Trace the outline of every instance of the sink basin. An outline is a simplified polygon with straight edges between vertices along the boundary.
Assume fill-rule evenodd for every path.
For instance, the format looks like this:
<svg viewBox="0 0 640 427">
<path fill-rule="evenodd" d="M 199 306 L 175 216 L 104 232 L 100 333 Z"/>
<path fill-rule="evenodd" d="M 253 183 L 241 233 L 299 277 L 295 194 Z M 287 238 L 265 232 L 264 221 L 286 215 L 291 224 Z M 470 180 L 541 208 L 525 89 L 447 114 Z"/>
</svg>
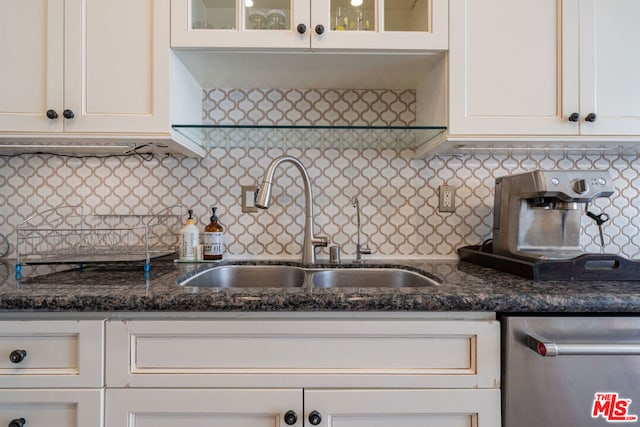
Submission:
<svg viewBox="0 0 640 427">
<path fill-rule="evenodd" d="M 305 271 L 300 268 L 288 266 L 270 265 L 227 265 L 212 268 L 201 272 L 180 283 L 181 286 L 222 288 L 261 288 L 276 287 L 280 288 L 295 287 L 301 287 L 305 280 Z"/>
<path fill-rule="evenodd" d="M 422 287 L 439 285 L 435 280 L 434 280 L 414 272 L 406 270 L 391 268 L 349 268 L 347 269 L 336 269 L 314 272 L 312 276 L 312 283 L 314 287 L 323 288 L 366 287 L 400 288 L 405 287 Z"/>
<path fill-rule="evenodd" d="M 179 283 L 181 286 L 219 288 L 289 288 L 302 287 L 309 282 L 313 287 L 322 288 L 344 288 L 351 287 L 386 288 L 425 287 L 439 285 L 436 280 L 411 271 L 395 268 L 347 268 L 311 269 L 292 266 L 278 265 L 221 265 L 204 270 Z"/>
</svg>

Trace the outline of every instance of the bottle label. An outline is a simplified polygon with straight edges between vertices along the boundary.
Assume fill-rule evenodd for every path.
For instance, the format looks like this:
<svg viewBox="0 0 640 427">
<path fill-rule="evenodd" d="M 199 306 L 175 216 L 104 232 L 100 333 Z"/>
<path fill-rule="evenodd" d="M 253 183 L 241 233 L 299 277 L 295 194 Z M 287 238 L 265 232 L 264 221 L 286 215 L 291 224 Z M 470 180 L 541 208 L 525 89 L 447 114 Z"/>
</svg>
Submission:
<svg viewBox="0 0 640 427">
<path fill-rule="evenodd" d="M 203 242 L 204 246 L 203 251 L 204 256 L 223 255 L 224 251 L 224 232 L 205 232 Z"/>
<path fill-rule="evenodd" d="M 181 235 L 180 250 L 180 259 L 185 260 L 196 260 L 196 249 L 199 243 L 199 237 L 197 233 L 185 233 Z"/>
</svg>

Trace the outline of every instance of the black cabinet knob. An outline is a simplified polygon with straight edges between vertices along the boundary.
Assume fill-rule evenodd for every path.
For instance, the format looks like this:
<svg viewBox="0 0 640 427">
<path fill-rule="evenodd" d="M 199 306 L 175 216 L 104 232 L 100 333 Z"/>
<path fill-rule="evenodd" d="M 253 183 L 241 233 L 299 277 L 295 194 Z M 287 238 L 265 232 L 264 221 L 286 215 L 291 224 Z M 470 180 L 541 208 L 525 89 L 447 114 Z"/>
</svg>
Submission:
<svg viewBox="0 0 640 427">
<path fill-rule="evenodd" d="M 316 34 L 320 35 L 324 33 L 325 29 L 323 25 L 319 24 L 317 26 L 316 24 L 315 30 Z"/>
<path fill-rule="evenodd" d="M 63 117 L 66 119 L 73 119 L 75 116 L 72 110 L 65 109 L 63 112 Z"/>
<path fill-rule="evenodd" d="M 10 353 L 10 354 L 9 358 L 10 362 L 15 363 L 17 363 L 16 364 L 21 362 L 26 358 L 27 354 L 26 350 L 15 350 Z"/>
<path fill-rule="evenodd" d="M 577 122 L 579 119 L 579 113 L 575 112 L 568 117 L 568 121 L 573 122 Z"/>
<path fill-rule="evenodd" d="M 298 33 L 302 35 L 306 33 L 307 29 L 306 25 L 303 23 L 299 23 L 296 28 Z"/>
<path fill-rule="evenodd" d="M 585 121 L 590 122 L 595 122 L 597 119 L 597 115 L 594 113 L 590 113 L 585 117 Z"/>
<path fill-rule="evenodd" d="M 287 425 L 294 425 L 297 421 L 297 415 L 295 411 L 291 410 L 290 410 L 286 412 L 284 416 L 284 420 Z"/>
<path fill-rule="evenodd" d="M 20 418 L 11 420 L 7 427 L 23 427 L 26 421 L 24 418 Z"/>
<path fill-rule="evenodd" d="M 46 116 L 47 118 L 53 120 L 58 118 L 58 115 L 56 111 L 51 109 L 49 109 L 48 111 L 47 109 Z"/>
<path fill-rule="evenodd" d="M 321 414 L 317 411 L 316 412 L 315 410 L 311 412 L 308 417 L 309 422 L 313 425 L 318 425 L 321 423 L 322 419 L 322 418 Z"/>
</svg>

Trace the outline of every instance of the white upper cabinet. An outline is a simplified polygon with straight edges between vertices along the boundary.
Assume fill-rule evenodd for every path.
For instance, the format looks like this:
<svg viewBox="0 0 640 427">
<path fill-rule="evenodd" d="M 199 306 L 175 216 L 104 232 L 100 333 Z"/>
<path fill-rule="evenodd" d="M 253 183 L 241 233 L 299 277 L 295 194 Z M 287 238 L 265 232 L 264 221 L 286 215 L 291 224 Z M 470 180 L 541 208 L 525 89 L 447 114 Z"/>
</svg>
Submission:
<svg viewBox="0 0 640 427">
<path fill-rule="evenodd" d="M 17 131 L 61 132 L 63 128 L 63 121 L 47 119 L 47 110 L 55 108 L 50 114 L 61 117 L 64 100 L 63 90 L 64 56 L 64 15 L 63 0 L 37 0 L 16 2 L 11 0 L 0 0 L 0 27 L 4 35 L 0 38 L 0 52 L 3 58 L 3 64 L 0 68 L 0 130 Z"/>
<path fill-rule="evenodd" d="M 67 0 L 65 4 L 65 57 L 64 104 L 50 108 L 69 109 L 75 113 L 76 119 L 65 121 L 65 132 L 144 132 L 167 131 L 169 123 L 169 57 L 167 52 L 168 42 L 165 22 L 169 20 L 166 9 L 157 5 L 155 0 L 137 0 L 133 2 L 126 0 Z"/>
<path fill-rule="evenodd" d="M 51 139 L 75 140 L 78 146 L 107 145 L 109 141 L 121 139 L 123 146 L 154 141 L 167 141 L 171 145 L 170 108 L 171 79 L 170 74 L 170 7 L 165 0 L 32 0 L 24 2 L 0 0 L 0 26 L 5 36 L 0 38 L 0 53 L 3 57 L 3 65 L 0 69 L 0 139 L 3 147 L 13 144 L 19 149 L 37 141 L 52 147 Z M 180 143 L 166 150 L 194 154 L 199 152 L 199 147 L 184 148 Z M 201 114 L 201 93 L 197 93 L 198 115 Z"/>
<path fill-rule="evenodd" d="M 4 131 L 85 132 L 152 132 L 168 128 L 168 85 L 169 79 L 168 32 L 157 27 L 164 21 L 168 22 L 169 16 L 162 16 L 162 8 L 155 7 L 153 0 L 130 2 L 126 0 L 46 0 L 19 2 L 0 0 L 0 26 L 12 36 L 0 39 L 0 49 L 5 59 L 4 66 L 0 68 L 0 129 Z"/>
<path fill-rule="evenodd" d="M 577 66 L 572 59 L 577 58 L 577 48 L 566 51 L 569 60 L 563 74 L 561 8 L 559 0 L 542 0 L 534 2 L 523 0 L 451 0 L 450 65 L 450 103 L 449 134 L 569 134 L 577 132 L 577 126 L 567 122 L 562 101 L 571 102 L 568 111 L 577 110 Z M 564 75 L 573 74 L 565 86 Z M 573 36 L 573 43 L 577 43 L 577 35 L 569 34 Z"/>
<path fill-rule="evenodd" d="M 640 3 L 636 0 L 580 0 L 580 99 L 579 110 L 581 117 L 580 133 L 587 135 L 640 135 L 640 57 L 638 45 L 640 41 Z M 596 121 L 585 123 L 583 120 L 591 113 L 596 114 Z"/>
<path fill-rule="evenodd" d="M 307 49 L 398 51 L 442 50 L 448 49 L 448 0 L 227 0 L 223 1 L 205 0 L 172 0 L 172 25 L 171 34 L 173 47 L 203 47 L 229 49 Z"/>
<path fill-rule="evenodd" d="M 534 2 L 522 0 L 450 0 L 450 28 L 449 135 L 453 137 L 475 135 L 483 137 L 492 135 L 537 136 L 640 135 L 640 56 L 634 54 L 640 35 L 640 2 L 632 0 L 541 0 Z"/>
</svg>

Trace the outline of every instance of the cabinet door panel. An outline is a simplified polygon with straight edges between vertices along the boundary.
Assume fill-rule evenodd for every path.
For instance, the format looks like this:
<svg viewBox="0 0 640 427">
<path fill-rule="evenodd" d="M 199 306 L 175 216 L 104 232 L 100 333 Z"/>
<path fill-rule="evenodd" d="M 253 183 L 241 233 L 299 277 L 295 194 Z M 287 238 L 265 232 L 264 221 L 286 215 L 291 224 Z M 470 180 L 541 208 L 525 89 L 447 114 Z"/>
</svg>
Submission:
<svg viewBox="0 0 640 427">
<path fill-rule="evenodd" d="M 7 426 L 12 420 L 23 418 L 26 426 L 69 427 L 97 427 L 102 426 L 102 405 L 103 395 L 101 390 L 79 390 L 75 389 L 59 390 L 51 390 L 33 389 L 31 390 L 0 390 L 0 425 Z"/>
<path fill-rule="evenodd" d="M 134 320 L 127 322 L 108 322 L 107 380 L 108 386 L 155 387 L 177 386 L 222 387 L 251 387 L 257 383 L 266 387 L 336 387 L 340 385 L 427 387 L 494 387 L 499 380 L 499 326 L 497 322 L 453 321 L 313 320 L 155 321 Z"/>
<path fill-rule="evenodd" d="M 448 46 L 448 0 L 416 0 L 408 3 L 403 1 L 398 8 L 398 0 L 367 0 L 362 8 L 352 8 L 346 0 L 316 0 L 289 0 L 282 6 L 284 2 L 256 0 L 252 8 L 238 6 L 247 3 L 234 0 L 219 5 L 214 2 L 198 0 L 172 0 L 172 24 L 171 37 L 172 47 L 234 48 L 287 49 L 375 50 L 379 51 L 390 50 L 410 51 L 423 50 L 446 50 Z M 270 30 L 268 19 L 265 29 L 254 29 L 250 10 L 268 14 L 272 8 L 286 12 L 286 30 Z M 228 5 L 235 6 L 237 14 L 233 28 L 221 29 L 222 24 L 214 21 Z M 347 28 L 336 30 L 337 8 L 364 10 L 366 14 L 345 16 L 338 21 Z M 299 24 L 303 24 L 307 31 L 300 35 L 297 29 Z M 405 22 L 396 22 L 398 13 Z M 247 9 L 246 19 L 239 11 Z M 317 26 L 322 26 L 323 30 L 318 33 Z M 411 13 L 406 13 L 407 8 L 411 9 Z M 225 19 L 228 23 L 232 18 Z"/>
<path fill-rule="evenodd" d="M 57 132 L 62 131 L 63 75 L 63 0 L 16 1 L 10 0 L 0 0 L 0 54 L 2 58 L 0 69 L 0 131 Z M 56 120 L 50 120 L 45 116 L 48 109 L 56 110 L 61 117 Z"/>
<path fill-rule="evenodd" d="M 319 427 L 425 427 L 500 427 L 500 390 L 305 390 L 305 422 L 313 410 L 321 415 L 322 420 Z"/>
<path fill-rule="evenodd" d="M 65 120 L 65 132 L 166 132 L 168 127 L 169 77 L 169 5 L 162 0 L 140 0 L 133 2 L 125 0 L 72 0 L 66 10 L 66 39 L 65 108 L 74 111 L 75 119 Z"/>
<path fill-rule="evenodd" d="M 417 0 L 410 3 L 411 13 L 406 13 L 407 3 L 396 0 L 378 0 L 372 8 L 373 2 L 365 3 L 371 11 L 369 15 L 365 15 L 366 21 L 370 23 L 368 29 L 359 31 L 352 28 L 343 31 L 335 30 L 336 7 L 328 7 L 327 3 L 322 1 L 312 1 L 312 28 L 322 24 L 326 31 L 319 35 L 312 31 L 311 44 L 313 49 L 325 49 L 338 50 L 342 49 L 365 50 L 383 50 L 416 51 L 447 50 L 449 36 L 448 31 L 449 9 L 447 0 Z M 346 15 L 344 19 L 352 24 L 359 21 L 353 13 Z M 333 0 L 338 5 L 348 3 L 340 0 Z M 351 12 L 348 5 L 346 11 Z"/>
<path fill-rule="evenodd" d="M 254 1 L 255 9 L 264 13 L 266 17 L 269 11 L 273 9 L 289 12 L 285 20 L 285 29 L 273 30 L 267 29 L 265 24 L 265 29 L 251 29 L 248 13 L 246 19 L 240 11 L 250 10 L 238 5 L 247 3 L 236 0 L 230 0 L 226 2 L 216 2 L 205 0 L 171 0 L 171 47 L 208 48 L 256 48 L 260 49 L 279 48 L 309 49 L 312 30 L 310 22 L 310 0 L 293 0 L 271 1 L 258 0 Z M 229 13 L 237 15 L 226 19 L 235 22 L 234 28 L 220 29 L 220 25 L 213 22 L 224 6 L 231 6 L 227 9 L 237 8 Z M 305 25 L 307 31 L 303 34 L 299 34 L 296 27 L 300 24 Z"/>
<path fill-rule="evenodd" d="M 289 411 L 295 411 L 299 419 L 293 426 L 302 427 L 302 391 L 297 389 L 260 390 L 220 389 L 215 390 L 191 389 L 174 390 L 166 389 L 108 389 L 106 399 L 106 427 L 174 427 L 178 425 L 187 425 L 195 427 L 286 427 L 283 416 Z"/>
<path fill-rule="evenodd" d="M 640 57 L 637 53 L 637 45 L 640 40 L 640 27 L 637 22 L 640 17 L 640 3 L 636 0 L 585 0 L 580 5 L 581 28 L 580 47 L 581 110 L 584 116 L 592 111 L 598 115 L 595 123 L 582 122 L 581 133 L 587 135 L 640 135 Z"/>
<path fill-rule="evenodd" d="M 480 2 L 472 0 L 451 0 L 450 71 L 450 135 L 480 134 L 484 135 L 517 134 L 578 134 L 578 125 L 567 122 L 566 117 L 578 108 L 577 54 L 578 50 L 578 33 L 571 28 L 562 26 L 562 14 L 577 12 L 576 0 L 544 0 L 533 2 L 522 0 L 488 0 Z M 574 76 L 571 80 L 564 76 Z"/>
</svg>

